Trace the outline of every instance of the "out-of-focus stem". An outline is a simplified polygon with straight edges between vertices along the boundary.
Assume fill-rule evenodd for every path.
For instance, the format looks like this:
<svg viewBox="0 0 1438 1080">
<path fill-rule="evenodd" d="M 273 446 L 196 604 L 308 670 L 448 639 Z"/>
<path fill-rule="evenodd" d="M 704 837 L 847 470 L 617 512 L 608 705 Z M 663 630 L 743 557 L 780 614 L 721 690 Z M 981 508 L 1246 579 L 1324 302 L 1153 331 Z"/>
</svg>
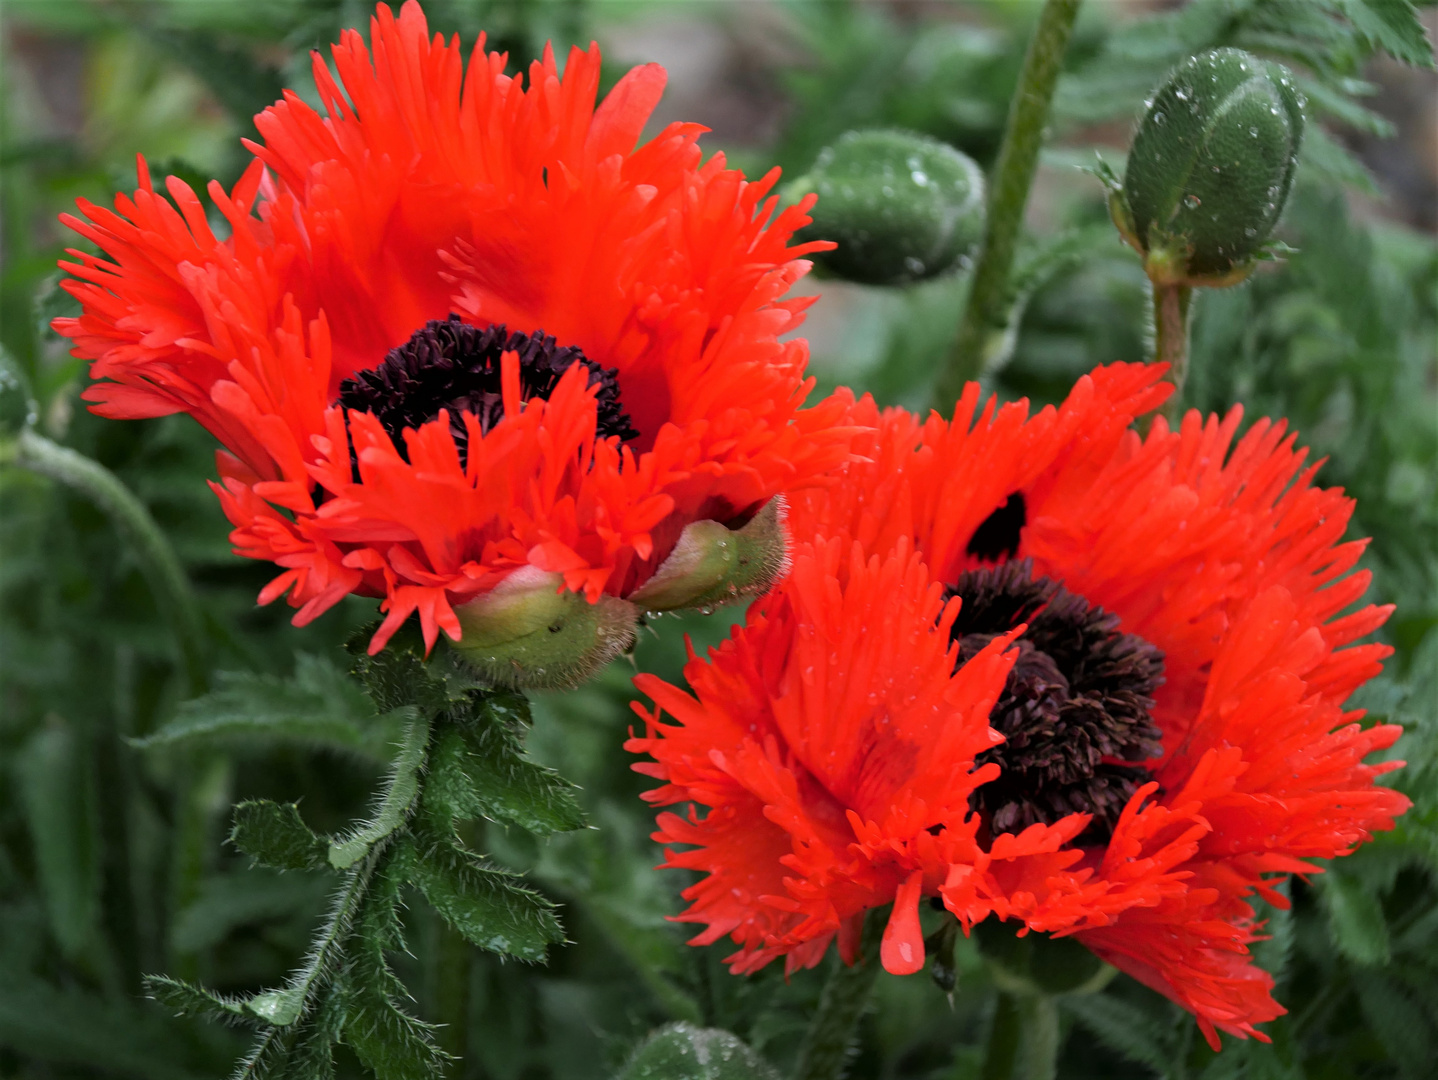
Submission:
<svg viewBox="0 0 1438 1080">
<path fill-rule="evenodd" d="M 1054 1080 L 1060 1040 L 1058 1008 L 1055 998 L 1050 994 L 1001 991 L 981 1075 L 982 1080 Z"/>
<path fill-rule="evenodd" d="M 967 303 L 951 353 L 936 382 L 932 398 L 934 407 L 947 414 L 961 393 L 964 383 L 1002 362 L 1001 352 L 1010 315 L 1010 278 L 1028 196 L 1034 177 L 1050 106 L 1081 0 L 1046 0 L 1028 47 L 990 186 L 985 235 Z"/>
<path fill-rule="evenodd" d="M 817 1011 L 806 1034 L 793 1075 L 794 1080 L 839 1080 L 844 1074 L 859 1022 L 880 968 L 878 945 L 887 912 L 874 911 L 866 918 L 859 959 L 851 966 L 839 962 L 824 987 Z"/>
<path fill-rule="evenodd" d="M 191 694 L 203 693 L 208 684 L 208 668 L 204 652 L 205 635 L 199 605 L 177 555 L 142 502 L 108 469 L 89 458 L 49 440 L 32 429 L 25 429 L 18 435 L 12 460 L 17 465 L 64 484 L 92 501 L 132 545 L 162 615 L 170 626 Z"/>
</svg>

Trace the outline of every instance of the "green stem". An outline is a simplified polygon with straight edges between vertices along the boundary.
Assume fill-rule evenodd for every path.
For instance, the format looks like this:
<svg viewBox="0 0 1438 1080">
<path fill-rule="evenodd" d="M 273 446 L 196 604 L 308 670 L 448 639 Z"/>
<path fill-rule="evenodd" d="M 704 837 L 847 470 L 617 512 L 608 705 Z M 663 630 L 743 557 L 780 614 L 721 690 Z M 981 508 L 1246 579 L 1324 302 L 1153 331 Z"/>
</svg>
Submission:
<svg viewBox="0 0 1438 1080">
<path fill-rule="evenodd" d="M 934 388 L 933 403 L 942 413 L 951 409 L 967 381 L 1002 365 L 1011 346 L 1008 332 L 1011 315 L 1010 278 L 1030 187 L 1034 178 L 1050 105 L 1081 0 L 1045 0 L 1035 31 L 1030 40 L 990 186 L 984 240 L 967 303 L 953 348 Z"/>
<path fill-rule="evenodd" d="M 1000 991 L 998 1005 L 981 1075 L 982 1080 L 1054 1080 L 1060 1041 L 1059 1013 L 1055 997 L 1049 994 Z"/>
<path fill-rule="evenodd" d="M 100 464 L 27 428 L 20 433 L 14 448 L 13 463 L 68 486 L 93 502 L 131 543 L 163 617 L 169 623 L 192 694 L 203 693 L 208 683 L 208 666 L 204 651 L 205 636 L 201 611 L 179 558 L 142 502 L 114 474 Z"/>
<path fill-rule="evenodd" d="M 793 1080 L 837 1080 L 842 1077 L 857 1035 L 858 1024 L 880 969 L 878 946 L 887 914 L 884 910 L 870 911 L 865 923 L 859 959 L 851 966 L 838 962 L 824 987 L 817 1011 L 806 1034 L 793 1075 Z"/>
<path fill-rule="evenodd" d="M 1164 406 L 1163 412 L 1172 425 L 1181 417 L 1182 399 L 1188 366 L 1190 315 L 1193 290 L 1191 286 L 1175 284 L 1162 285 L 1155 283 L 1152 287 L 1152 296 L 1154 335 L 1154 361 L 1170 364 L 1168 376 L 1175 386 L 1174 392 Z"/>
</svg>

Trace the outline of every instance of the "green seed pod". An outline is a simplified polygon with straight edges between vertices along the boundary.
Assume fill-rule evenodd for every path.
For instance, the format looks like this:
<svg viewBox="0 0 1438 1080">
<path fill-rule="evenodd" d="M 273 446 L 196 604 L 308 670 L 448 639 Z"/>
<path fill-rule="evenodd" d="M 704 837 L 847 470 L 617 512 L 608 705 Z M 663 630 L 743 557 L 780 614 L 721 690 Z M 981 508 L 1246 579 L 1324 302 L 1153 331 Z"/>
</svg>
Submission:
<svg viewBox="0 0 1438 1080">
<path fill-rule="evenodd" d="M 1304 125 L 1304 102 L 1286 68 L 1231 47 L 1195 55 L 1175 68 L 1155 94 L 1134 139 L 1122 185 L 1122 204 L 1113 206 L 1115 220 L 1127 238 L 1144 256 L 1149 275 L 1159 284 L 1226 285 L 1246 277 L 1281 214 L 1291 186 Z"/>
<path fill-rule="evenodd" d="M 837 276 L 866 284 L 892 285 L 935 277 L 968 258 L 983 236 L 985 210 L 983 173 L 970 158 L 948 145 L 917 133 L 893 130 L 851 131 L 820 153 L 811 171 L 790 184 L 785 196 L 793 202 L 812 191 L 820 196 L 801 238 L 835 240 L 838 249 L 814 255 L 819 267 Z"/>
</svg>

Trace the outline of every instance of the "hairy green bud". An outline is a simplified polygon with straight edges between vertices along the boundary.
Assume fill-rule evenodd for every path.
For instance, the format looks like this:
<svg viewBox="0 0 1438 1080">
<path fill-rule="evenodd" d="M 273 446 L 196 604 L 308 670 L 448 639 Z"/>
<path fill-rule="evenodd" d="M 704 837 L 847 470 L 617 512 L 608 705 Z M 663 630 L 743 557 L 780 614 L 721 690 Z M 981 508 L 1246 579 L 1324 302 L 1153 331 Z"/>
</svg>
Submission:
<svg viewBox="0 0 1438 1080">
<path fill-rule="evenodd" d="M 710 608 L 764 592 L 786 571 L 788 563 L 787 541 L 784 527 L 785 505 L 781 495 L 772 499 L 746 524 L 735 531 L 712 519 L 688 523 L 673 550 L 650 579 L 629 597 L 630 601 L 645 611 L 668 611 L 684 608 Z"/>
<path fill-rule="evenodd" d="M 1122 184 L 1110 199 L 1115 221 L 1128 242 L 1144 255 L 1148 275 L 1158 284 L 1223 286 L 1239 281 L 1251 271 L 1282 212 L 1291 187 L 1304 126 L 1304 101 L 1287 69 L 1232 47 L 1204 52 L 1180 64 L 1157 90 L 1134 138 Z"/>
<path fill-rule="evenodd" d="M 592 604 L 584 596 L 564 589 L 562 576 L 525 566 L 511 574 L 495 588 L 454 609 L 461 625 L 462 638 L 451 647 L 485 680 L 493 685 L 517 688 L 567 688 L 577 685 L 632 643 L 639 610 L 625 600 L 603 594 Z"/>
<path fill-rule="evenodd" d="M 676 1022 L 653 1032 L 636 1051 L 619 1075 L 619 1080 L 777 1080 L 778 1073 L 735 1035 L 721 1029 L 701 1028 L 686 1022 Z"/>
<path fill-rule="evenodd" d="M 895 130 L 851 131 L 820 153 L 811 171 L 790 184 L 785 196 L 793 202 L 812 191 L 820 196 L 801 238 L 834 240 L 838 248 L 814 255 L 817 265 L 837 276 L 860 283 L 890 285 L 926 279 L 943 273 L 970 255 L 982 237 L 985 214 L 984 178 L 975 162 L 951 146 L 917 133 Z"/>
</svg>

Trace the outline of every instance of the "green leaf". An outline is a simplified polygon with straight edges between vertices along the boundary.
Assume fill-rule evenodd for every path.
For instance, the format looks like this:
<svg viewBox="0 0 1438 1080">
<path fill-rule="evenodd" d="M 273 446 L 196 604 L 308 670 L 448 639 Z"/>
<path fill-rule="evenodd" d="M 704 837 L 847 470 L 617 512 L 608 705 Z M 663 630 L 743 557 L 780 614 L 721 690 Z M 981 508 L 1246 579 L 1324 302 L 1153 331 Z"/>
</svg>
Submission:
<svg viewBox="0 0 1438 1080">
<path fill-rule="evenodd" d="M 517 876 L 486 864 L 471 853 L 444 841 L 417 852 L 411 880 L 419 887 L 434 908 L 469 941 L 485 949 L 531 961 L 544 961 L 548 944 L 563 941 L 563 933 L 549 901 L 519 883 Z"/>
<path fill-rule="evenodd" d="M 134 744 L 144 749 L 197 741 L 226 744 L 247 740 L 297 742 L 377 761 L 387 761 L 410 710 L 396 709 L 379 716 L 364 689 L 331 662 L 316 656 L 299 654 L 294 675 L 290 679 L 244 672 L 221 672 L 216 675 L 217 690 L 182 704 L 169 724 Z"/>
<path fill-rule="evenodd" d="M 349 1013 L 345 1025 L 344 1040 L 379 1080 L 432 1080 L 441 1075 L 449 1059 L 435 1044 L 432 1034 L 433 1028 L 402 1010 L 391 998 L 368 987 L 353 989 L 349 1001 Z"/>
<path fill-rule="evenodd" d="M 1062 997 L 1062 1006 L 1071 1013 L 1103 1043 L 1130 1060 L 1150 1068 L 1160 1075 L 1167 1075 L 1171 1069 L 1174 1052 L 1168 1041 L 1166 1028 L 1151 1015 L 1139 1010 L 1109 994 Z"/>
<path fill-rule="evenodd" d="M 1408 0 L 1340 0 L 1342 9 L 1357 31 L 1371 43 L 1407 64 L 1432 69 L 1434 65 L 1433 50 L 1414 4 Z"/>
<path fill-rule="evenodd" d="M 257 61 L 248 53 L 222 44 L 213 34 L 200 31 L 161 29 L 150 29 L 146 37 L 170 58 L 185 65 L 203 80 L 218 100 L 238 121 L 248 124 L 256 114 L 281 98 L 285 87 L 280 71 Z"/>
<path fill-rule="evenodd" d="M 1355 962 L 1365 965 L 1379 965 L 1387 962 L 1390 954 L 1388 931 L 1380 899 L 1368 887 L 1368 883 L 1336 870 L 1330 870 L 1322 879 L 1322 891 L 1335 944 L 1341 952 Z"/>
<path fill-rule="evenodd" d="M 315 869 L 327 866 L 328 843 L 305 825 L 295 803 L 280 804 L 267 800 L 245 801 L 235 807 L 229 840 L 238 848 L 262 864 L 280 870 L 298 870 Z"/>
<path fill-rule="evenodd" d="M 100 905 L 99 841 L 88 748 L 73 728 L 60 722 L 36 731 L 18 757 L 20 792 L 33 845 L 36 867 L 54 937 L 67 957 L 79 958 L 93 947 L 97 933 Z"/>
<path fill-rule="evenodd" d="M 211 1055 L 202 1055 L 181 1027 L 152 1009 L 75 990 L 61 990 L 33 978 L 8 971 L 0 983 L 0 1046 L 26 1060 L 85 1067 L 99 1075 L 125 1075 L 147 1080 L 184 1080 L 215 1075 L 222 1064 Z M 32 1064 L 22 1075 L 41 1075 Z"/>
<path fill-rule="evenodd" d="M 475 724 L 448 728 L 437 740 L 425 786 L 424 801 L 432 816 L 448 825 L 455 819 L 483 817 L 543 835 L 582 828 L 586 821 L 575 797 L 575 787 L 552 770 L 523 759 L 514 736 L 500 723 L 482 720 Z"/>
<path fill-rule="evenodd" d="M 700 1028 L 686 1022 L 677 1022 L 654 1031 L 635 1052 L 616 1080 L 778 1080 L 779 1073 L 735 1035 L 722 1029 Z"/>
<path fill-rule="evenodd" d="M 187 982 L 162 975 L 145 976 L 144 985 L 146 993 L 150 998 L 181 1016 L 192 1015 L 227 1021 L 232 1021 L 238 1018 L 250 1019 L 242 1000 L 217 994 Z"/>
<path fill-rule="evenodd" d="M 1430 1077 L 1434 1056 L 1438 1049 L 1435 1043 L 1433 1018 L 1397 983 L 1380 970 L 1362 971 L 1356 981 L 1356 990 L 1363 1013 L 1375 1035 L 1400 1067 L 1402 1076 L 1414 1078 Z"/>
</svg>

